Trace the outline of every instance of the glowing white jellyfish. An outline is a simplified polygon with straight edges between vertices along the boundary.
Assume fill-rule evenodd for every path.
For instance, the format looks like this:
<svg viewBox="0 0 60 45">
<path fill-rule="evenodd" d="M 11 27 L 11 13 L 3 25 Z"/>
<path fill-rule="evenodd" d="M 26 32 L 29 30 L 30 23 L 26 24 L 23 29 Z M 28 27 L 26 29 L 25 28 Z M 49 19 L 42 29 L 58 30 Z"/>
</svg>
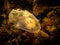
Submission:
<svg viewBox="0 0 60 45">
<path fill-rule="evenodd" d="M 13 23 L 13 26 L 18 29 L 21 29 L 28 32 L 33 33 L 38 33 L 40 31 L 41 27 L 39 22 L 37 18 L 36 20 L 36 18 L 33 14 L 26 10 L 17 10 L 13 9 L 9 14 L 9 23 Z"/>
</svg>

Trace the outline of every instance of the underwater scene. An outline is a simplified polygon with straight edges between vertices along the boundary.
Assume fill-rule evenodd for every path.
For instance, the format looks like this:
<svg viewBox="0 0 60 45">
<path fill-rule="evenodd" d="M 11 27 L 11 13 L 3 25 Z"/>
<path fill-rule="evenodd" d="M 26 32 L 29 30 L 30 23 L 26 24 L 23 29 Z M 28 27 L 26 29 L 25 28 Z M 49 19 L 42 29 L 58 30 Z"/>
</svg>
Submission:
<svg viewBox="0 0 60 45">
<path fill-rule="evenodd" d="M 0 45 L 60 45 L 60 1 L 58 0 L 0 0 Z"/>
</svg>

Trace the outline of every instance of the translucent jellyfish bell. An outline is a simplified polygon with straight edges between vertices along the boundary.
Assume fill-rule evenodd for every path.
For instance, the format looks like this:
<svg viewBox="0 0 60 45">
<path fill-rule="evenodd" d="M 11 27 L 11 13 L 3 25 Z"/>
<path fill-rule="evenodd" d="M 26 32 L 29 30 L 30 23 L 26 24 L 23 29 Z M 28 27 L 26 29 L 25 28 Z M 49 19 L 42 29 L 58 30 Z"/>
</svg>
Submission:
<svg viewBox="0 0 60 45">
<path fill-rule="evenodd" d="M 39 22 L 37 18 L 36 20 L 36 18 L 33 14 L 26 10 L 17 10 L 13 9 L 9 14 L 9 23 L 13 23 L 13 26 L 18 29 L 21 29 L 28 32 L 33 33 L 38 33 L 40 31 L 41 27 Z"/>
</svg>

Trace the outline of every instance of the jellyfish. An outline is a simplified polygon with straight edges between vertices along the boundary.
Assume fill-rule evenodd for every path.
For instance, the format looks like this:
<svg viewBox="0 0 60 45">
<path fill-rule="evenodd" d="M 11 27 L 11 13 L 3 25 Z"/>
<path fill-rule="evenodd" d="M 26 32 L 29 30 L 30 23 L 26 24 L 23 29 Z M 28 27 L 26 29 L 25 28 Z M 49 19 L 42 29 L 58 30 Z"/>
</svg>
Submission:
<svg viewBox="0 0 60 45">
<path fill-rule="evenodd" d="M 30 33 L 38 33 L 40 31 L 41 27 L 39 21 L 33 14 L 26 10 L 24 10 L 12 9 L 11 13 L 10 11 L 8 18 L 9 16 L 9 22 L 8 20 L 9 23 L 13 23 L 13 26 L 18 29 L 21 29 Z"/>
</svg>

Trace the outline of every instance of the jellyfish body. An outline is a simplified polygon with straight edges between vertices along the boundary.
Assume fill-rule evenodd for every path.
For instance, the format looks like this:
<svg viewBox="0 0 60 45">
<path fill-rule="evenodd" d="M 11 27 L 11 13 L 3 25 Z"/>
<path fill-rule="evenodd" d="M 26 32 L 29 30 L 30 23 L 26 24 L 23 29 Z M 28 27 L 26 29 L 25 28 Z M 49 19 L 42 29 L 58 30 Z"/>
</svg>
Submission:
<svg viewBox="0 0 60 45">
<path fill-rule="evenodd" d="M 40 31 L 41 27 L 39 22 L 37 18 L 36 20 L 36 18 L 33 14 L 26 10 L 17 10 L 13 9 L 9 14 L 9 23 L 13 23 L 13 26 L 18 29 L 21 29 L 28 32 L 33 33 L 38 33 Z"/>
</svg>

